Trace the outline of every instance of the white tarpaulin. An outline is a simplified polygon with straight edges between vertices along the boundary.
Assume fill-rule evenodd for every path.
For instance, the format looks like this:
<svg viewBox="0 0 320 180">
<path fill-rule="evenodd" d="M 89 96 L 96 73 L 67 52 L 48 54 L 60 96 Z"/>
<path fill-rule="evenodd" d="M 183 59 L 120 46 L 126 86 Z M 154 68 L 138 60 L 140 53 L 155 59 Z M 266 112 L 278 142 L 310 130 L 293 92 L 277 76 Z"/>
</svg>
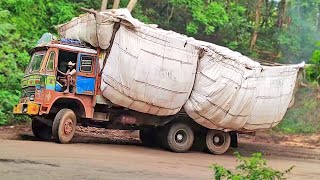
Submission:
<svg viewBox="0 0 320 180">
<path fill-rule="evenodd" d="M 281 121 L 291 101 L 296 80 L 299 69 L 303 67 L 303 64 L 271 67 L 265 66 L 227 48 L 196 40 L 171 31 L 167 31 L 144 24 L 133 18 L 127 10 L 121 9 L 94 14 L 87 14 L 73 20 L 59 27 L 59 32 L 63 37 L 81 40 L 89 43 L 95 47 L 106 49 L 110 46 L 115 22 L 120 22 L 120 27 L 115 36 L 110 53 L 103 69 L 101 88 L 103 95 L 115 104 L 145 113 L 163 116 L 176 114 L 183 106 L 188 115 L 201 125 L 211 129 L 240 130 L 255 130 L 273 127 Z"/>
<path fill-rule="evenodd" d="M 59 26 L 58 29 L 59 34 L 63 37 L 66 38 L 79 40 L 85 42 L 90 43 L 92 46 L 97 47 L 99 46 L 97 36 L 97 24 L 96 17 L 92 14 L 85 14 L 73 19 L 69 22 Z"/>
<path fill-rule="evenodd" d="M 202 125 L 211 129 L 251 130 L 264 129 L 273 127 L 281 121 L 288 107 L 292 97 L 297 77 L 298 71 L 304 65 L 281 66 L 271 67 L 263 66 L 238 53 L 223 47 L 207 43 L 199 42 L 207 48 L 205 54 L 200 60 L 197 70 L 196 80 L 190 97 L 184 107 L 189 116 Z"/>
<path fill-rule="evenodd" d="M 95 47 L 99 47 L 103 49 L 107 49 L 109 47 L 114 25 L 114 23 L 120 21 L 112 16 L 107 16 L 102 14 L 100 15 L 95 15 L 87 13 L 71 20 L 70 22 L 59 26 L 58 29 L 60 35 L 65 38 L 74 39 L 89 43 L 90 44 Z"/>
<path fill-rule="evenodd" d="M 105 97 L 115 104 L 141 112 L 164 116 L 167 115 L 174 115 L 180 110 L 187 100 L 190 94 L 194 81 L 198 57 L 198 47 L 191 43 L 194 40 L 173 32 L 164 31 L 159 29 L 143 26 L 133 31 L 122 25 L 116 34 L 111 51 L 104 68 L 102 78 L 103 80 L 101 88 Z"/>
</svg>

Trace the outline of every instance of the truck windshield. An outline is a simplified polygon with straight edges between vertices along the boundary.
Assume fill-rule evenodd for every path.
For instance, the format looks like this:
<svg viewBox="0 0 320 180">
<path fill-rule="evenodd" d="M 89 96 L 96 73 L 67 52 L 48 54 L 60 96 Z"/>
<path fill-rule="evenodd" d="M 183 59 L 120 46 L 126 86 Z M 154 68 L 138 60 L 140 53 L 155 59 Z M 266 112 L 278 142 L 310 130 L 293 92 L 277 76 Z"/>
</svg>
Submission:
<svg viewBox="0 0 320 180">
<path fill-rule="evenodd" d="M 40 51 L 42 52 L 38 52 L 34 53 L 28 66 L 25 73 L 27 74 L 32 72 L 39 71 L 40 67 L 41 67 L 42 61 L 45 55 L 46 51 Z"/>
</svg>

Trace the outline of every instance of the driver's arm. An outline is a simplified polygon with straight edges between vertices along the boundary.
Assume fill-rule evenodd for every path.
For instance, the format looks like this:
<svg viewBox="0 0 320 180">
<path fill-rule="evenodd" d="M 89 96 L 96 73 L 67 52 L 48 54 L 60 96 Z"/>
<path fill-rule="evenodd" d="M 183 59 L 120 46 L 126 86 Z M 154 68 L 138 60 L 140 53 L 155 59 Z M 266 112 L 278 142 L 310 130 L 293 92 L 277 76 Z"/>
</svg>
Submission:
<svg viewBox="0 0 320 180">
<path fill-rule="evenodd" d="M 68 74 L 64 73 L 58 69 L 56 70 L 61 74 L 65 76 Z"/>
<path fill-rule="evenodd" d="M 76 70 L 74 68 L 73 71 L 72 69 L 70 73 L 69 71 L 69 75 L 71 75 L 71 76 L 75 74 L 76 72 Z"/>
</svg>

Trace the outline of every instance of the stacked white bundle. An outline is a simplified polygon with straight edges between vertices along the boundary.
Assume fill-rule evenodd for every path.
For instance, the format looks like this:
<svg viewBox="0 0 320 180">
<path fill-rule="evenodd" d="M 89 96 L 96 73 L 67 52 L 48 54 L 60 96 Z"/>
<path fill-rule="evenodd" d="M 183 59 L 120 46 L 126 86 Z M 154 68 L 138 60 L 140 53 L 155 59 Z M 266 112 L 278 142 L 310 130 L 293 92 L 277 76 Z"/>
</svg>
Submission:
<svg viewBox="0 0 320 180">
<path fill-rule="evenodd" d="M 117 33 L 109 56 L 106 64 L 103 70 L 101 91 L 103 91 L 103 95 L 115 104 L 141 112 L 162 116 L 175 114 L 180 110 L 187 100 L 190 94 L 194 81 L 197 64 L 199 49 L 193 44 L 194 40 L 173 32 L 165 31 L 157 28 L 153 28 L 146 26 L 142 26 L 132 31 L 122 25 Z"/>
<path fill-rule="evenodd" d="M 236 52 L 230 50 L 226 48 L 211 44 L 201 42 L 199 43 L 206 46 L 207 51 L 200 60 L 197 71 L 195 83 L 190 97 L 184 107 L 189 116 L 202 125 L 210 129 L 251 130 L 263 129 L 273 127 L 281 121 L 289 105 L 293 92 L 298 71 L 304 64 L 289 66 L 268 67 L 263 66 Z"/>
<path fill-rule="evenodd" d="M 97 37 L 97 22 L 95 16 L 92 14 L 85 14 L 73 19 L 69 22 L 61 25 L 59 25 L 58 30 L 59 33 L 62 37 L 72 39 L 76 39 L 85 42 L 89 43 L 95 47 L 98 47 L 99 45 Z"/>
<path fill-rule="evenodd" d="M 103 70 L 101 88 L 103 95 L 115 104 L 141 112 L 162 116 L 175 115 L 183 106 L 190 117 L 200 124 L 210 129 L 241 130 L 255 130 L 273 127 L 281 121 L 288 107 L 292 97 L 298 71 L 305 64 L 271 67 L 262 66 L 258 63 L 230 49 L 205 42 L 195 40 L 174 32 L 151 27 L 131 17 L 130 13 L 124 9 L 119 9 L 96 14 L 96 15 L 87 14 L 73 20 L 69 23 L 60 26 L 59 31 L 63 37 L 77 39 L 87 42 L 96 47 L 106 49 L 110 46 L 114 23 L 120 22 L 120 28 L 117 32 L 109 55 Z"/>
</svg>

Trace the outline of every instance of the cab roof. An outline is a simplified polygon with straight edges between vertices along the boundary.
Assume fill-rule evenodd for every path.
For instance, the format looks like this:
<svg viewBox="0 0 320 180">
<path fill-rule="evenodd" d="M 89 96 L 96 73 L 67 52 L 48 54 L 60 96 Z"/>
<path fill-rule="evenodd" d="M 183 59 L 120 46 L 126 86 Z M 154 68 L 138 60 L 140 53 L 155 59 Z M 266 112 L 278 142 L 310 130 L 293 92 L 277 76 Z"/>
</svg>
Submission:
<svg viewBox="0 0 320 180">
<path fill-rule="evenodd" d="M 61 39 L 59 40 L 53 40 L 50 42 L 45 42 L 37 45 L 32 51 L 33 52 L 44 48 L 48 48 L 52 47 L 61 49 L 66 50 L 86 53 L 91 54 L 97 54 L 97 50 L 94 49 L 90 47 L 80 43 L 80 41 L 65 39 Z"/>
</svg>

